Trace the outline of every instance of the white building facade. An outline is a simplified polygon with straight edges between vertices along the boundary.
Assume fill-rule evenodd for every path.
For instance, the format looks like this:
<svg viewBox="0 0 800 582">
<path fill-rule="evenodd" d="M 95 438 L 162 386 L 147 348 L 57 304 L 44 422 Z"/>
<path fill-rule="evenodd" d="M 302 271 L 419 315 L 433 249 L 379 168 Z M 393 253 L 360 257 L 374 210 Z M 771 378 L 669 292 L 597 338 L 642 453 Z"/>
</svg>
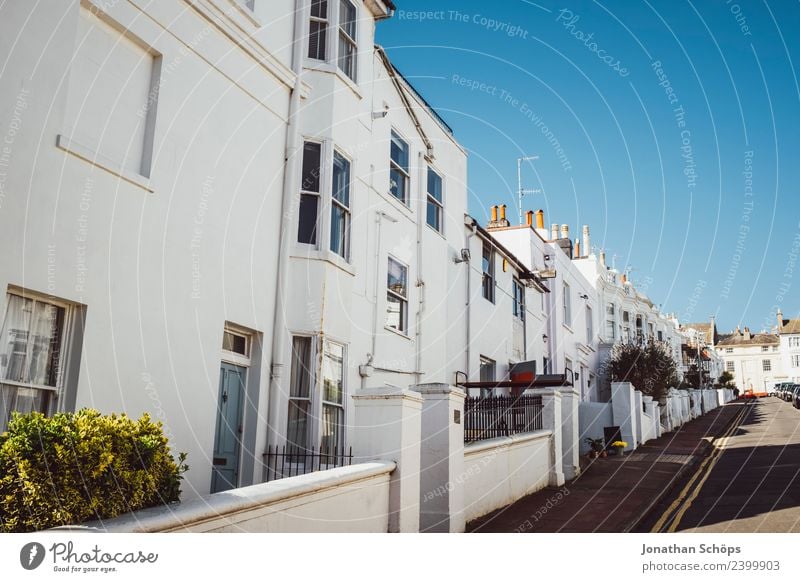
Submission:
<svg viewBox="0 0 800 582">
<path fill-rule="evenodd" d="M 743 331 L 738 328 L 731 334 L 721 336 L 717 346 L 717 352 L 725 363 L 725 370 L 734 375 L 736 387 L 743 393 L 747 392 L 762 393 L 769 393 L 774 385 L 784 380 L 786 376 L 783 369 L 783 360 L 780 348 L 780 339 L 778 335 L 769 333 L 752 333 L 746 326 Z"/>
</svg>

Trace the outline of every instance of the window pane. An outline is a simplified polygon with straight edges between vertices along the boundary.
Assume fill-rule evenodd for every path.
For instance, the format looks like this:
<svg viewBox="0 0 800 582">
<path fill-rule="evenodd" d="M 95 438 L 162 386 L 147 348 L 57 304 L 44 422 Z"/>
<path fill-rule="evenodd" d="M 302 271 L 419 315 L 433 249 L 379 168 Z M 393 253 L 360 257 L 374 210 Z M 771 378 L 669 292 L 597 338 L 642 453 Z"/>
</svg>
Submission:
<svg viewBox="0 0 800 582">
<path fill-rule="evenodd" d="M 24 298 L 14 295 L 7 295 L 7 306 L 0 338 L 0 379 L 7 379 L 21 382 L 25 380 L 25 374 L 29 331 L 33 312 L 33 300 Z"/>
<path fill-rule="evenodd" d="M 387 310 L 386 325 L 391 328 L 401 331 L 406 331 L 406 302 L 402 299 L 390 293 L 387 293 Z"/>
<path fill-rule="evenodd" d="M 310 402 L 307 400 L 290 400 L 289 403 L 287 433 L 287 452 L 291 454 L 295 454 L 300 451 L 305 451 L 308 447 L 308 423 Z"/>
<path fill-rule="evenodd" d="M 347 0 L 341 0 L 340 5 L 340 14 L 339 16 L 341 28 L 349 35 L 351 39 L 356 40 L 356 9 L 354 5 Z"/>
<path fill-rule="evenodd" d="M 350 78 L 355 81 L 355 60 L 356 47 L 345 37 L 341 34 L 339 41 L 339 48 L 338 65 L 342 72 Z"/>
<path fill-rule="evenodd" d="M 321 448 L 322 452 L 328 452 L 332 453 L 344 445 L 343 440 L 343 411 L 341 407 L 328 404 L 324 404 L 322 411 Z"/>
<path fill-rule="evenodd" d="M 407 273 L 407 268 L 389 257 L 388 266 L 388 271 L 387 284 L 388 288 L 404 298 L 406 297 Z"/>
<path fill-rule="evenodd" d="M 290 397 L 293 398 L 299 397 L 304 398 L 309 398 L 312 374 L 311 373 L 311 337 L 294 337 L 292 347 L 292 357 L 290 385 Z"/>
<path fill-rule="evenodd" d="M 333 162 L 333 197 L 337 200 L 344 206 L 349 208 L 350 172 L 350 162 L 340 154 L 334 151 Z"/>
<path fill-rule="evenodd" d="M 302 194 L 299 207 L 299 219 L 298 242 L 306 244 L 316 244 L 317 219 L 318 207 L 318 196 L 313 194 Z"/>
<path fill-rule="evenodd" d="M 441 207 L 439 206 L 429 198 L 427 206 L 427 224 L 436 230 L 440 232 L 441 230 Z"/>
<path fill-rule="evenodd" d="M 48 409 L 50 397 L 50 392 L 46 390 L 40 390 L 28 388 L 4 385 L 0 384 L 0 433 L 4 432 L 7 428 L 13 412 L 18 412 L 21 414 L 27 414 L 33 412 L 47 413 Z"/>
<path fill-rule="evenodd" d="M 223 336 L 223 345 L 221 349 L 243 355 L 246 355 L 246 337 L 226 331 Z"/>
<path fill-rule="evenodd" d="M 406 194 L 407 186 L 406 182 L 407 178 L 402 172 L 395 168 L 391 168 L 390 173 L 390 191 L 393 196 L 405 203 L 407 202 L 407 196 Z"/>
<path fill-rule="evenodd" d="M 333 204 L 331 210 L 331 250 L 343 258 L 347 260 L 349 253 L 349 213 L 344 209 L 336 204 Z"/>
<path fill-rule="evenodd" d="M 322 367 L 323 383 L 323 401 L 338 404 L 342 404 L 343 400 L 343 380 L 344 346 L 331 342 L 325 342 L 325 350 Z"/>
<path fill-rule="evenodd" d="M 442 180 L 440 176 L 430 168 L 428 168 L 427 179 L 427 190 L 429 195 L 439 202 L 442 203 Z"/>
<path fill-rule="evenodd" d="M 408 171 L 408 145 L 394 132 L 391 133 L 391 159 L 407 173 Z"/>
<path fill-rule="evenodd" d="M 327 19 L 327 0 L 312 0 L 311 5 L 311 15 L 316 18 Z"/>
<path fill-rule="evenodd" d="M 304 143 L 301 191 L 319 193 L 320 189 L 320 176 L 321 144 L 310 142 Z"/>
<path fill-rule="evenodd" d="M 310 24 L 308 57 L 317 60 L 326 60 L 326 50 L 327 26 L 325 22 L 311 21 Z"/>
</svg>

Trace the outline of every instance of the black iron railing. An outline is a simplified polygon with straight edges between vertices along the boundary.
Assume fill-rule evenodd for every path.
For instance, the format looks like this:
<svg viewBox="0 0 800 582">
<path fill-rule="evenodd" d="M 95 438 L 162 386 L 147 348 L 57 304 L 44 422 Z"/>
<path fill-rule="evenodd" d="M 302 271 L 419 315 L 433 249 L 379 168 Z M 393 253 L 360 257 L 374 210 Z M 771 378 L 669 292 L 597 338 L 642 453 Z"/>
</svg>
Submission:
<svg viewBox="0 0 800 582">
<path fill-rule="evenodd" d="M 464 425 L 464 442 L 468 443 L 498 437 L 540 430 L 544 427 L 542 418 L 543 410 L 542 397 L 537 395 L 523 395 L 517 396 L 501 396 L 469 397 L 465 398 Z"/>
<path fill-rule="evenodd" d="M 331 449 L 300 449 L 296 447 L 269 447 L 264 455 L 265 471 L 265 481 L 271 481 L 344 466 L 351 466 L 353 457 L 352 447 L 347 448 L 343 447 Z"/>
</svg>

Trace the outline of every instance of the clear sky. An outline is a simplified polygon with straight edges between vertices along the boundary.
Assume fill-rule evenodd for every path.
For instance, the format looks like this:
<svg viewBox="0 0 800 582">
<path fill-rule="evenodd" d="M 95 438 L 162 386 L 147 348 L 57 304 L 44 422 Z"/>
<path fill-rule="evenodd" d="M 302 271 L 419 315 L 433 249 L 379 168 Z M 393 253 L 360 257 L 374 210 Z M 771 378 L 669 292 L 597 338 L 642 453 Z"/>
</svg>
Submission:
<svg viewBox="0 0 800 582">
<path fill-rule="evenodd" d="M 591 226 L 594 246 L 605 249 L 620 271 L 630 266 L 632 279 L 666 312 L 675 312 L 683 322 L 706 321 L 715 314 L 721 332 L 748 324 L 754 331 L 774 325 L 774 312 L 779 306 L 786 317 L 800 317 L 800 72 L 800 3 L 795 1 L 659 0 L 624 1 L 550 0 L 441 1 L 398 0 L 395 17 L 378 25 L 377 39 L 401 71 L 450 125 L 469 154 L 469 211 L 485 223 L 491 204 L 505 203 L 516 221 L 517 157 L 537 154 L 540 159 L 524 168 L 524 187 L 543 191 L 525 196 L 524 209 L 545 208 L 547 223 L 568 223 L 575 239 L 584 223 Z"/>
</svg>

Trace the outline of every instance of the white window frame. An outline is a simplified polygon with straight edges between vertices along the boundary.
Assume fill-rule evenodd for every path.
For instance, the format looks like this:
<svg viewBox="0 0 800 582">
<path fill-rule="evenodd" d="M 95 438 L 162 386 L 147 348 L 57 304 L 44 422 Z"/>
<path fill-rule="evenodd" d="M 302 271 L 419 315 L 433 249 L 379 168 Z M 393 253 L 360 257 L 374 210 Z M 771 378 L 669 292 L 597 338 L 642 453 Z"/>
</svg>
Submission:
<svg viewBox="0 0 800 582">
<path fill-rule="evenodd" d="M 513 307 L 512 311 L 514 318 L 524 323 L 526 318 L 526 309 L 525 292 L 526 288 L 518 278 L 514 277 L 512 279 L 512 303 Z"/>
<path fill-rule="evenodd" d="M 772 371 L 771 360 L 769 359 L 763 359 L 762 362 L 762 372 L 770 372 Z"/>
<path fill-rule="evenodd" d="M 482 382 L 486 381 L 491 382 L 497 382 L 497 363 L 494 359 L 481 355 L 479 357 L 479 380 Z M 489 388 L 480 388 L 480 396 L 483 397 L 491 396 L 494 394 L 494 390 Z M 491 378 L 484 378 L 484 370 L 491 370 L 490 374 Z"/>
<path fill-rule="evenodd" d="M 566 281 L 562 281 L 562 293 L 563 321 L 564 325 L 571 329 L 572 326 L 571 296 L 571 287 Z"/>
<path fill-rule="evenodd" d="M 347 393 L 348 345 L 325 336 L 320 338 L 319 342 L 322 352 L 319 359 L 321 367 L 326 359 L 326 344 L 333 344 L 342 348 L 342 356 L 341 371 L 342 375 L 341 382 L 342 402 L 338 403 L 325 400 L 324 370 L 320 368 L 318 375 L 319 379 L 316 383 L 319 396 L 319 403 L 318 410 L 312 405 L 317 414 L 316 416 L 318 420 L 315 424 L 316 432 L 313 437 L 318 447 L 322 446 L 324 416 L 324 410 L 326 406 L 337 408 L 341 411 L 341 422 L 339 440 L 333 451 L 325 451 L 334 454 L 338 454 L 342 452 L 345 446 L 347 434 Z"/>
<path fill-rule="evenodd" d="M 0 317 L 5 317 L 8 307 L 8 300 L 11 295 L 55 306 L 63 309 L 64 313 L 59 340 L 60 348 L 58 369 L 56 371 L 55 386 L 50 386 L 11 380 L 0 380 L 0 384 L 33 390 L 46 391 L 49 395 L 45 411 L 48 416 L 58 411 L 63 411 L 63 404 L 66 390 L 65 379 L 72 365 L 80 364 L 72 361 L 74 328 L 76 321 L 77 305 L 44 294 L 21 289 L 13 286 L 9 286 L 1 306 Z M 26 363 L 30 360 L 31 342 L 26 341 Z M 0 422 L 6 422 L 3 418 Z"/>
<path fill-rule="evenodd" d="M 410 270 L 408 265 L 390 254 L 387 259 L 387 283 L 386 287 L 387 295 L 387 314 L 389 304 L 388 299 L 389 295 L 399 300 L 400 306 L 400 325 L 401 329 L 390 326 L 386 321 L 385 327 L 402 335 L 409 336 L 410 329 L 408 316 L 409 294 L 409 276 Z M 389 288 L 388 283 L 388 278 L 389 266 L 392 261 L 404 269 L 405 273 L 405 296 Z"/>
<path fill-rule="evenodd" d="M 313 8 L 313 0 L 309 7 L 308 41 L 305 52 L 306 58 L 319 62 L 328 62 L 329 48 L 329 36 L 331 16 L 331 11 L 330 0 L 324 0 L 326 11 L 326 17 L 321 17 L 315 16 L 310 12 Z M 311 23 L 317 23 L 322 25 L 321 30 L 324 30 L 324 37 L 323 42 L 318 45 L 322 47 L 323 54 L 321 58 L 317 56 L 310 56 L 311 27 Z"/>
<path fill-rule="evenodd" d="M 592 344 L 594 335 L 593 324 L 593 311 L 591 305 L 586 305 L 585 309 L 586 327 L 586 336 L 587 344 L 590 345 Z"/>
<path fill-rule="evenodd" d="M 725 348 L 725 353 L 733 353 L 733 348 L 729 347 L 727 348 Z"/>
<path fill-rule="evenodd" d="M 735 371 L 735 362 L 731 360 L 727 360 L 729 361 L 726 361 L 726 371 L 730 373 L 734 373 Z"/>
<path fill-rule="evenodd" d="M 795 368 L 800 368 L 800 354 L 794 354 L 791 356 L 792 360 L 792 367 Z"/>
<path fill-rule="evenodd" d="M 616 340 L 616 305 L 612 302 L 608 302 L 606 305 L 606 316 L 605 323 L 606 323 L 605 334 L 610 337 L 605 338 L 612 343 Z M 610 329 L 610 335 L 608 334 Z"/>
<path fill-rule="evenodd" d="M 496 297 L 496 271 L 495 250 L 493 246 L 489 241 L 483 240 L 481 252 L 481 267 L 482 277 L 481 286 L 483 298 L 494 304 Z M 489 253 L 488 268 L 484 268 L 484 258 L 487 248 Z"/>
<path fill-rule="evenodd" d="M 243 354 L 221 348 L 222 356 L 222 361 L 228 363 L 247 368 L 251 367 L 252 333 L 240 327 L 230 323 L 226 323 L 223 332 L 223 347 L 224 345 L 224 334 L 227 333 L 243 338 L 245 342 L 245 353 Z"/>
<path fill-rule="evenodd" d="M 349 0 L 335 0 L 337 3 L 337 12 L 338 24 L 336 66 L 347 78 L 357 84 L 358 74 L 358 68 L 357 64 L 358 50 L 358 6 Z M 348 3 L 353 9 L 354 13 L 353 28 L 355 39 L 346 31 L 343 25 L 343 17 L 342 4 Z M 346 69 L 341 66 L 343 60 L 342 47 L 342 43 L 349 45 L 353 51 L 350 56 L 352 60 L 351 64 L 352 70 L 352 75 L 348 73 Z"/>
<path fill-rule="evenodd" d="M 428 165 L 426 176 L 426 197 L 425 220 L 427 225 L 438 233 L 443 234 L 444 228 L 444 179 L 441 173 L 435 170 L 432 166 Z M 429 187 L 430 175 L 431 173 L 438 177 L 440 189 L 439 193 L 441 200 L 436 200 L 435 196 L 430 191 Z M 432 206 L 438 218 L 438 228 L 430 223 L 428 213 Z"/>
<path fill-rule="evenodd" d="M 297 226 L 295 240 L 297 244 L 302 245 L 307 248 L 312 248 L 316 249 L 320 248 L 320 242 L 322 233 L 320 226 L 320 218 L 322 206 L 323 194 L 327 177 L 325 169 L 326 168 L 325 141 L 310 138 L 303 139 L 302 159 L 300 164 L 301 168 L 298 208 L 297 215 Z M 300 205 L 304 196 L 312 196 L 316 197 L 316 220 L 314 228 L 314 242 L 300 241 L 300 229 L 302 217 L 300 210 Z M 318 145 L 319 149 L 318 184 L 319 191 L 315 192 L 304 188 L 303 175 L 305 163 L 305 149 L 308 144 Z"/>
<path fill-rule="evenodd" d="M 410 167 L 411 163 L 411 153 L 410 142 L 403 137 L 396 129 L 392 128 L 390 134 L 390 153 L 389 157 L 390 161 L 389 184 L 389 196 L 410 208 L 411 202 L 411 197 L 410 193 L 411 183 Z M 404 182 L 404 186 L 403 191 L 404 195 L 404 199 L 400 199 L 391 192 L 391 170 L 397 170 L 403 178 Z M 405 145 L 407 167 L 404 168 L 392 158 L 391 149 L 391 145 L 396 140 Z"/>
<path fill-rule="evenodd" d="M 339 149 L 334 147 L 331 159 L 331 178 L 330 182 L 331 186 L 330 199 L 331 203 L 329 235 L 328 237 L 330 250 L 335 254 L 339 256 L 349 263 L 351 256 L 351 240 L 353 180 L 353 161 Z M 348 204 L 346 205 L 335 197 L 334 192 L 334 168 L 335 158 L 337 155 L 345 161 L 348 165 L 348 175 L 347 192 Z M 345 214 L 345 223 L 343 247 L 344 245 L 344 255 L 333 248 L 333 231 L 334 211 L 338 208 Z"/>
</svg>

